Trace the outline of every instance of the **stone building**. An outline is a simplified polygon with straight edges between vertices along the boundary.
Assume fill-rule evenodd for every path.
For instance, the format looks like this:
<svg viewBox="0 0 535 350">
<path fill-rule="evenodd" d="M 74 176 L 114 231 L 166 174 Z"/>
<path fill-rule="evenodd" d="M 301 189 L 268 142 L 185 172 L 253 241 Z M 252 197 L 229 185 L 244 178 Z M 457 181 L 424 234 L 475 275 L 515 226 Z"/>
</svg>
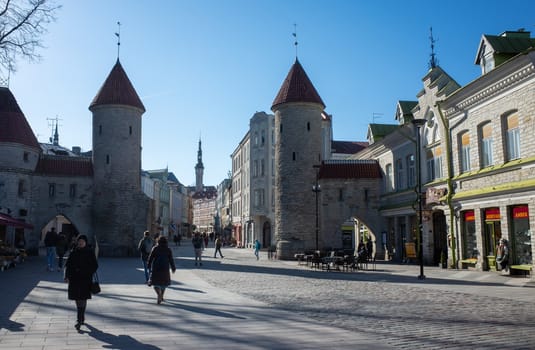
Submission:
<svg viewBox="0 0 535 350">
<path fill-rule="evenodd" d="M 5 242 L 13 244 L 22 239 L 30 253 L 37 253 L 45 232 L 53 227 L 71 236 L 81 233 L 98 240 L 101 255 L 120 256 L 135 254 L 135 246 L 141 232 L 147 229 L 148 198 L 141 192 L 141 118 L 145 108 L 118 60 L 89 107 L 93 115 L 93 150 L 88 154 L 80 154 L 78 147 L 72 152 L 58 152 L 46 145 L 40 145 L 10 90 L 6 88 L 0 88 L 0 196 L 0 205 L 11 220 L 15 220 L 16 226 L 0 220 L 0 233 Z"/>
</svg>

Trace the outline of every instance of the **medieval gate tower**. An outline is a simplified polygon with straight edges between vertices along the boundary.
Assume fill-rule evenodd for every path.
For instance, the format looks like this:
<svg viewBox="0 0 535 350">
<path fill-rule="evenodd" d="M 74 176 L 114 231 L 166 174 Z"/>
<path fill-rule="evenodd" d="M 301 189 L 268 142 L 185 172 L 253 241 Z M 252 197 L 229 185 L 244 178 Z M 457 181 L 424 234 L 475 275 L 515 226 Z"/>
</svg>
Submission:
<svg viewBox="0 0 535 350">
<path fill-rule="evenodd" d="M 141 190 L 141 141 L 142 123 L 141 118 L 145 110 L 141 101 L 118 59 L 109 75 L 89 107 L 93 115 L 93 132 L 92 136 L 93 148 L 94 189 L 93 222 L 94 232 L 100 243 L 100 248 L 104 255 L 113 256 L 123 256 L 132 254 L 133 244 L 146 228 L 148 200 Z"/>
<path fill-rule="evenodd" d="M 275 155 L 275 235 L 277 243 L 277 256 L 281 259 L 292 259 L 294 253 L 315 248 L 315 211 L 314 207 L 315 195 L 311 189 L 316 180 L 316 170 L 313 166 L 321 164 L 322 141 L 321 132 L 322 113 L 325 107 L 323 102 L 298 60 L 296 59 L 273 103 L 272 110 L 275 115 L 275 134 L 276 138 Z"/>
</svg>

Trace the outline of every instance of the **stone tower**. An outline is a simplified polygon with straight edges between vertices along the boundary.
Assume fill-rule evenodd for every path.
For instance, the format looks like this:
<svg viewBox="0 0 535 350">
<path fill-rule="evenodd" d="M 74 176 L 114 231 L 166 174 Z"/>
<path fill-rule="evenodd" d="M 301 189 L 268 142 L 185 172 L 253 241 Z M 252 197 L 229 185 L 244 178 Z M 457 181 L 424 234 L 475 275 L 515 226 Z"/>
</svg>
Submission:
<svg viewBox="0 0 535 350">
<path fill-rule="evenodd" d="M 204 187 L 203 182 L 203 176 L 204 168 L 202 160 L 202 154 L 201 141 L 199 138 L 198 152 L 198 156 L 197 154 L 198 161 L 195 167 L 196 179 L 196 192 L 202 192 Z"/>
<path fill-rule="evenodd" d="M 316 177 L 314 166 L 321 164 L 322 144 L 322 115 L 325 105 L 297 59 L 296 59 L 280 89 L 272 105 L 272 110 L 275 115 L 275 134 L 276 138 L 275 153 L 275 235 L 277 242 L 277 256 L 282 259 L 293 258 L 293 254 L 304 249 L 315 249 L 315 195 L 312 190 Z"/>
<path fill-rule="evenodd" d="M 102 255 L 115 256 L 133 255 L 136 241 L 147 227 L 147 216 L 148 200 L 141 191 L 141 143 L 142 123 L 141 118 L 145 110 L 141 101 L 118 59 L 105 82 L 91 103 L 89 108 L 93 115 L 93 132 L 92 136 L 93 148 L 94 188 L 94 209 L 93 221 L 94 233 L 98 239 Z"/>
</svg>

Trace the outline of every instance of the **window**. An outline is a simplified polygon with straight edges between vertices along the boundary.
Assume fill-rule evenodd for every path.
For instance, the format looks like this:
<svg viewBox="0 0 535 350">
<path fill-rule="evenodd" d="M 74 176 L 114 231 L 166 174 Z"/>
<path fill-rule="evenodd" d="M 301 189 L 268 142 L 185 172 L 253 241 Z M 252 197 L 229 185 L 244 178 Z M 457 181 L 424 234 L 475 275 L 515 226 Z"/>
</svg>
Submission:
<svg viewBox="0 0 535 350">
<path fill-rule="evenodd" d="M 506 137 L 507 157 L 507 161 L 512 160 L 520 158 L 520 134 L 518 118 L 519 117 L 515 114 L 509 115 L 506 119 Z"/>
<path fill-rule="evenodd" d="M 386 192 L 390 192 L 393 190 L 392 177 L 392 164 L 387 164 L 385 168 L 386 177 L 385 178 L 385 182 L 386 180 L 385 186 Z"/>
<path fill-rule="evenodd" d="M 434 170 L 435 175 L 435 179 L 440 179 L 444 177 L 443 170 L 443 162 L 442 149 L 441 147 L 437 147 L 433 152 L 435 161 L 434 162 L 435 169 Z"/>
<path fill-rule="evenodd" d="M 296 159 L 296 154 L 294 151 L 292 154 L 292 160 L 295 161 Z"/>
<path fill-rule="evenodd" d="M 440 147 L 438 147 L 433 150 L 429 150 L 427 153 L 427 181 L 430 182 L 436 179 L 439 179 L 443 177 L 442 162 L 442 152 Z"/>
<path fill-rule="evenodd" d="M 307 131 L 310 131 L 310 122 L 307 122 Z"/>
<path fill-rule="evenodd" d="M 411 188 L 415 186 L 416 182 L 415 163 L 415 159 L 414 155 L 411 154 L 406 157 L 407 171 L 407 186 Z"/>
<path fill-rule="evenodd" d="M 403 166 L 403 162 L 401 158 L 396 160 L 396 183 L 395 181 L 396 188 L 400 190 L 406 188 L 406 185 L 404 179 Z"/>
<path fill-rule="evenodd" d="M 469 171 L 471 167 L 470 162 L 470 137 L 468 132 L 465 132 L 461 135 L 460 140 L 460 167 L 461 173 L 463 173 Z"/>
<path fill-rule="evenodd" d="M 28 162 L 29 160 L 29 152 L 24 152 L 23 155 L 23 160 L 24 162 Z"/>
<path fill-rule="evenodd" d="M 258 146 L 259 142 L 258 132 L 255 132 L 254 135 L 254 146 Z"/>
<path fill-rule="evenodd" d="M 24 192 L 26 192 L 26 185 L 24 180 L 19 180 L 18 187 L 18 196 L 22 198 L 24 196 Z"/>
<path fill-rule="evenodd" d="M 129 126 L 129 134 L 132 135 L 132 126 Z"/>
<path fill-rule="evenodd" d="M 257 177 L 258 175 L 258 160 L 254 160 L 253 165 L 254 163 L 253 168 L 253 177 Z"/>
<path fill-rule="evenodd" d="M 102 133 L 102 125 L 99 125 L 99 135 L 103 134 Z"/>
<path fill-rule="evenodd" d="M 261 159 L 260 168 L 260 176 L 262 176 L 263 177 L 265 173 L 265 164 L 264 159 Z"/>
<path fill-rule="evenodd" d="M 106 164 L 109 164 L 110 162 L 110 156 L 108 155 L 106 155 Z"/>
<path fill-rule="evenodd" d="M 338 200 L 340 201 L 344 201 L 343 189 L 341 187 L 339 190 Z"/>
<path fill-rule="evenodd" d="M 71 184 L 69 190 L 69 194 L 70 198 L 74 198 L 76 195 L 76 184 Z"/>
<path fill-rule="evenodd" d="M 55 184 L 53 183 L 49 183 L 49 197 L 54 197 L 55 195 Z"/>
<path fill-rule="evenodd" d="M 481 167 L 484 168 L 493 165 L 492 142 L 493 144 L 492 131 L 492 124 L 488 123 L 480 127 L 480 137 L 481 143 L 480 141 L 481 153 Z"/>
<path fill-rule="evenodd" d="M 265 142 L 265 130 L 262 130 L 261 133 L 261 146 L 264 146 Z"/>
</svg>

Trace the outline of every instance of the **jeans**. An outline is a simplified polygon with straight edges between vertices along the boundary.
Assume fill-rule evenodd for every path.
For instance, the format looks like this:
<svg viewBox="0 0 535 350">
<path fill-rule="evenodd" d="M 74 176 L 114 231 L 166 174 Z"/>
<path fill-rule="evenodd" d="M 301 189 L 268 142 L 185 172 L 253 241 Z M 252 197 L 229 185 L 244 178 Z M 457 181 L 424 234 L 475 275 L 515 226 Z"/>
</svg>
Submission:
<svg viewBox="0 0 535 350">
<path fill-rule="evenodd" d="M 150 272 L 147 265 L 147 260 L 142 258 L 141 258 L 143 265 L 146 281 L 146 283 L 149 279 L 149 276 Z"/>
<path fill-rule="evenodd" d="M 54 246 L 50 247 L 46 247 L 47 255 L 47 263 L 49 271 L 54 269 L 54 264 L 56 256 L 56 247 Z"/>
</svg>

